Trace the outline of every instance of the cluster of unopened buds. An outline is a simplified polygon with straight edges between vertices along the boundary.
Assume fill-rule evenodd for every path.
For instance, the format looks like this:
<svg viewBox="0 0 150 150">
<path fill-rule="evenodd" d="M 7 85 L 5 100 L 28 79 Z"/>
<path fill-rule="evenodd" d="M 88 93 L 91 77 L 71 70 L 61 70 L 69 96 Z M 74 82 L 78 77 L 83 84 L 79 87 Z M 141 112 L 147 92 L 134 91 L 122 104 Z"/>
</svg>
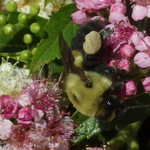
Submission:
<svg viewBox="0 0 150 150">
<path fill-rule="evenodd" d="M 137 94 L 137 86 L 140 81 L 145 92 L 150 92 L 150 78 L 149 74 L 150 62 L 150 38 L 149 25 L 146 23 L 149 21 L 150 13 L 150 1 L 146 0 L 147 1 L 139 0 L 105 0 L 101 1 L 97 0 L 91 0 L 87 2 L 83 0 L 75 0 L 77 11 L 72 14 L 72 18 L 73 22 L 79 25 L 83 24 L 87 21 L 97 18 L 101 19 L 105 25 L 105 29 L 111 30 L 112 32 L 104 41 L 106 52 L 108 61 L 108 65 L 118 68 L 123 69 L 132 74 L 135 74 L 136 77 L 129 81 L 125 82 L 126 90 L 126 96 L 131 96 Z M 142 26 L 139 26 L 139 21 Z"/>
<path fill-rule="evenodd" d="M 74 124 L 72 119 L 68 115 L 61 111 L 60 112 L 60 107 L 59 102 L 61 95 L 61 91 L 58 86 L 58 82 L 53 82 L 46 79 L 35 79 L 29 76 L 29 69 L 21 69 L 12 64 L 8 62 L 3 61 L 3 62 L 0 66 L 0 101 L 0 149 L 7 150 L 31 150 L 35 149 L 39 150 L 44 149 L 69 149 L 69 141 L 74 131 Z"/>
</svg>

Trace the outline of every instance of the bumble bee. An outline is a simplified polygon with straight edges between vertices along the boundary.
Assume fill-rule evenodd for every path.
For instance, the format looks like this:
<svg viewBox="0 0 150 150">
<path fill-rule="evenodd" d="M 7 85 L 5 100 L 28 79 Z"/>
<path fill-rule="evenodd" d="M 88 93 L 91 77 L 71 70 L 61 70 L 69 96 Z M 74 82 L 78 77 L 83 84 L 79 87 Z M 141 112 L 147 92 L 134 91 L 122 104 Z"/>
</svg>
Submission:
<svg viewBox="0 0 150 150">
<path fill-rule="evenodd" d="M 67 75 L 65 82 L 65 90 L 70 101 L 77 110 L 81 113 L 87 116 L 93 116 L 98 118 L 104 121 L 110 121 L 116 118 L 124 108 L 124 107 L 116 93 L 123 87 L 123 82 L 117 79 L 121 79 L 121 75 L 124 75 L 125 71 L 123 70 L 116 69 L 112 67 L 107 66 L 104 62 L 104 57 L 105 49 L 104 51 L 103 41 L 105 38 L 106 32 L 103 24 L 100 20 L 96 19 L 97 20 L 92 20 L 86 23 L 79 28 L 71 43 L 71 50 L 67 47 L 61 45 L 60 49 L 61 49 L 62 60 L 64 64 Z"/>
</svg>

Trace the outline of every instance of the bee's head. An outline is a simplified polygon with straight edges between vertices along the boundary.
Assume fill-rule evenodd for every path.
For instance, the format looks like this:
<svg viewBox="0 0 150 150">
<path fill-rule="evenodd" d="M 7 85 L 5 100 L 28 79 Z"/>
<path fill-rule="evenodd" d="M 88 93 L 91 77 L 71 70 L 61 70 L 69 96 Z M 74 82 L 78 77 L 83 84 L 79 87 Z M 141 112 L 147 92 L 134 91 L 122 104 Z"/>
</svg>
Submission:
<svg viewBox="0 0 150 150">
<path fill-rule="evenodd" d="M 85 115 L 90 116 L 95 116 L 99 108 L 99 103 L 102 103 L 102 98 L 100 97 L 104 92 L 106 90 L 111 86 L 111 81 L 97 73 L 93 72 L 85 72 L 86 77 L 90 80 L 90 85 L 89 85 L 83 81 L 81 79 L 79 75 L 73 73 L 68 76 L 66 80 L 66 91 L 69 99 L 75 108 L 80 112 Z"/>
<path fill-rule="evenodd" d="M 66 92 L 68 96 L 69 99 L 73 105 L 78 111 L 87 116 L 95 116 L 105 121 L 110 121 L 114 119 L 119 113 L 122 109 L 122 105 L 119 100 L 116 96 L 109 96 L 105 98 L 104 95 L 105 92 L 111 87 L 112 83 L 112 81 L 108 78 L 98 73 L 87 71 L 89 72 L 84 72 L 88 80 L 89 78 L 90 84 L 83 81 L 81 79 L 79 75 L 73 73 L 68 76 L 66 80 Z"/>
</svg>

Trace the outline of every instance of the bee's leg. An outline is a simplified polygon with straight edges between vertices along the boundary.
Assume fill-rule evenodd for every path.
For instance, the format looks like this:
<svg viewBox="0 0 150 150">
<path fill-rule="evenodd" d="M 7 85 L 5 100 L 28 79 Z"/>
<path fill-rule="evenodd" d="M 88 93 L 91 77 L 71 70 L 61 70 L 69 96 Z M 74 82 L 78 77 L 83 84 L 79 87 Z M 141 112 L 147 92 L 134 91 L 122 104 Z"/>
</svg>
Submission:
<svg viewBox="0 0 150 150">
<path fill-rule="evenodd" d="M 135 77 L 135 73 L 132 72 L 132 75 L 131 73 L 126 71 L 127 70 L 117 68 L 116 70 L 114 67 L 101 65 L 98 65 L 92 70 L 106 76 L 111 77 L 117 81 L 118 81 L 130 80 Z"/>
<path fill-rule="evenodd" d="M 95 67 L 93 71 L 97 72 L 105 76 L 112 77 L 114 77 L 116 75 L 116 71 L 115 68 L 108 66 L 98 65 L 100 66 Z"/>
<path fill-rule="evenodd" d="M 116 82 L 112 83 L 112 85 L 110 89 L 109 88 L 109 93 L 114 93 L 123 88 L 124 86 L 124 82 Z"/>
<path fill-rule="evenodd" d="M 116 76 L 117 74 L 116 79 L 119 80 L 126 80 L 126 79 L 130 80 L 135 77 L 135 73 L 132 72 L 132 75 L 131 73 L 126 71 L 127 70 L 117 68 L 116 71 Z"/>
</svg>

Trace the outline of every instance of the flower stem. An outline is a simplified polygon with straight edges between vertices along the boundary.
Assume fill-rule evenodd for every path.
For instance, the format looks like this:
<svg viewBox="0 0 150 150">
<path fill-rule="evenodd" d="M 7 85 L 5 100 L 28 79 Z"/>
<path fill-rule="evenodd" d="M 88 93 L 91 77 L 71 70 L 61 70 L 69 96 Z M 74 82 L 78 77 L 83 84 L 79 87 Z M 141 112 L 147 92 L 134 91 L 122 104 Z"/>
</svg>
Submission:
<svg viewBox="0 0 150 150">
<path fill-rule="evenodd" d="M 11 56 L 9 57 L 14 56 L 12 57 L 16 56 L 19 56 L 20 54 L 20 52 L 17 52 L 13 53 L 0 53 L 0 56 L 6 57 Z"/>
</svg>

